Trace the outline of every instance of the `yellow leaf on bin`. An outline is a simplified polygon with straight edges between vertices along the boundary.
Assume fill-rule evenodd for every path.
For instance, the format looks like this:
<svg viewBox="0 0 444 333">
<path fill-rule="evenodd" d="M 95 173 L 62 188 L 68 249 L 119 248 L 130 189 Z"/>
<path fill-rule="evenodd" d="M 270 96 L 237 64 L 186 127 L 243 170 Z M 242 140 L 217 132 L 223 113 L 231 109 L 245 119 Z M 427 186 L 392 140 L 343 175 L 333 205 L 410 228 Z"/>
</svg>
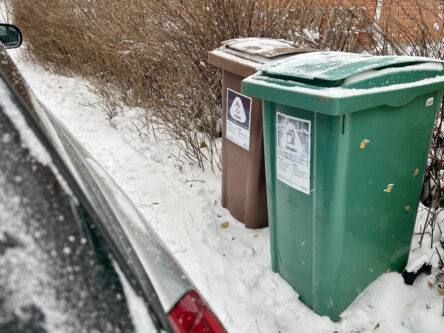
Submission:
<svg viewBox="0 0 444 333">
<path fill-rule="evenodd" d="M 394 184 L 389 184 L 385 190 L 384 188 L 384 192 L 389 193 L 393 190 L 394 186 Z"/>
<path fill-rule="evenodd" d="M 364 139 L 361 143 L 360 145 L 360 149 L 364 149 L 369 142 L 370 144 L 370 140 L 366 139 Z"/>
</svg>

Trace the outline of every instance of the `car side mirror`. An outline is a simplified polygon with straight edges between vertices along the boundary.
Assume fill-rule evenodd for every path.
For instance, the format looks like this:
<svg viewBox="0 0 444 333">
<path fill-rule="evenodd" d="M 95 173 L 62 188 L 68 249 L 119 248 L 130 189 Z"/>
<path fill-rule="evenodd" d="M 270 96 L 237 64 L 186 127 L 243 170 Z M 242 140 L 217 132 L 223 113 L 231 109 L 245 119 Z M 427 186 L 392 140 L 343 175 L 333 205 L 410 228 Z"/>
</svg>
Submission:
<svg viewBox="0 0 444 333">
<path fill-rule="evenodd" d="M 0 40 L 3 44 L 6 49 L 19 47 L 22 43 L 22 34 L 19 28 L 13 25 L 7 24 L 0 24 Z"/>
</svg>

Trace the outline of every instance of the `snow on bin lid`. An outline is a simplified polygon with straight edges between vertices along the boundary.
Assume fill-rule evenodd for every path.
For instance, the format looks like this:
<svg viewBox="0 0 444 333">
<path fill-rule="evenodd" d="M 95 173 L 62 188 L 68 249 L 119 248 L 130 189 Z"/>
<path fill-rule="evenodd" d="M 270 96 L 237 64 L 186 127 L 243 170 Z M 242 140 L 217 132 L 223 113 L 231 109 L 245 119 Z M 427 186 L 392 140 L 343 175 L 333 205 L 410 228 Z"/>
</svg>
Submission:
<svg viewBox="0 0 444 333">
<path fill-rule="evenodd" d="M 397 67 L 401 72 L 403 66 L 425 63 L 441 63 L 441 61 L 428 58 L 418 57 L 396 56 L 374 56 L 370 55 L 338 52 L 314 52 L 307 56 L 289 57 L 283 60 L 277 60 L 269 63 L 260 68 L 265 76 L 294 80 L 316 80 L 316 84 L 322 86 L 333 87 L 342 85 L 345 79 L 367 72 L 391 68 L 395 72 Z M 436 66 L 433 70 L 437 70 Z"/>
<path fill-rule="evenodd" d="M 208 62 L 222 69 L 244 77 L 254 74 L 259 66 L 274 60 L 280 59 L 284 57 L 307 52 L 313 52 L 319 50 L 307 48 L 300 48 L 289 41 L 266 38 L 248 37 L 250 38 L 243 38 L 233 39 L 222 42 L 222 46 L 208 53 Z"/>
<path fill-rule="evenodd" d="M 337 52 L 315 52 L 313 53 L 287 57 L 283 60 L 279 59 L 260 66 L 257 73 L 248 77 L 242 81 L 242 93 L 254 97 L 281 104 L 332 115 L 341 115 L 383 105 L 398 107 L 410 102 L 420 95 L 436 93 L 444 90 L 444 62 L 439 60 L 420 57 L 375 56 Z"/>
<path fill-rule="evenodd" d="M 272 58 L 284 55 L 300 53 L 317 51 L 316 49 L 306 48 L 302 48 L 290 41 L 279 39 L 261 38 L 252 37 L 248 38 L 243 38 L 233 39 L 222 42 L 222 43 L 226 48 L 231 49 L 253 55 L 261 56 L 267 58 Z"/>
</svg>

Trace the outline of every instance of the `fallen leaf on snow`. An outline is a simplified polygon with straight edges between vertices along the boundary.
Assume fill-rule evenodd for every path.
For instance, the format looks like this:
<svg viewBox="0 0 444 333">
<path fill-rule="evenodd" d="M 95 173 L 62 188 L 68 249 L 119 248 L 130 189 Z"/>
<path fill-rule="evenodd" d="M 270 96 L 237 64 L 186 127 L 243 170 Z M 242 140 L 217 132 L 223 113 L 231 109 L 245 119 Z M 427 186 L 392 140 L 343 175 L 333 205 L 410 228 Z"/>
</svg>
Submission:
<svg viewBox="0 0 444 333">
<path fill-rule="evenodd" d="M 228 228 L 229 224 L 229 223 L 230 222 L 226 221 L 222 223 L 221 222 L 221 227 L 224 229 Z"/>
</svg>

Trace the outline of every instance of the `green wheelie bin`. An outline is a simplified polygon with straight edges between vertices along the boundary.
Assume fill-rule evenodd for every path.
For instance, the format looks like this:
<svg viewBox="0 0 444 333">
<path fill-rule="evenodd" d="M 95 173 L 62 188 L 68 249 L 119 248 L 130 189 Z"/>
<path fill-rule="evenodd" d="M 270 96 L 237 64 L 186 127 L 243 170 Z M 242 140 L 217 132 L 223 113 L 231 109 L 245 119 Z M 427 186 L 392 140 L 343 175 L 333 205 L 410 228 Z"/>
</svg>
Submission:
<svg viewBox="0 0 444 333">
<path fill-rule="evenodd" d="M 263 99 L 263 122 L 267 196 L 271 241 L 272 267 L 300 294 L 300 299 L 318 313 L 336 320 L 359 293 L 381 274 L 390 271 L 402 271 L 407 261 L 435 117 L 440 108 L 444 86 L 443 62 L 432 59 L 415 57 L 377 56 L 336 52 L 316 52 L 273 62 L 263 66 L 260 71 L 242 81 L 242 94 Z"/>
</svg>

